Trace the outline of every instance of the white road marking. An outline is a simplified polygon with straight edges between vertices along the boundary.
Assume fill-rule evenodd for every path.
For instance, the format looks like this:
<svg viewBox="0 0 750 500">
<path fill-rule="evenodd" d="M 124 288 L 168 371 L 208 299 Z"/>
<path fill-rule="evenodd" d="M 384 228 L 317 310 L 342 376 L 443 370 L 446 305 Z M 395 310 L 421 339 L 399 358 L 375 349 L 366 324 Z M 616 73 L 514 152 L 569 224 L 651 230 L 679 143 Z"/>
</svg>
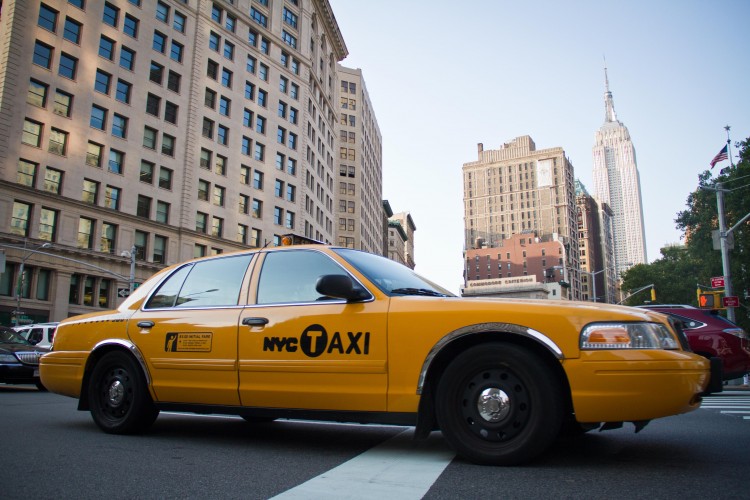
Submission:
<svg viewBox="0 0 750 500">
<path fill-rule="evenodd" d="M 349 498 L 381 500 L 385 498 L 389 500 L 410 500 L 421 499 L 455 456 L 454 452 L 450 451 L 440 434 L 435 432 L 425 441 L 413 441 L 414 428 L 408 428 L 387 441 L 332 469 L 273 498 L 282 500 L 297 499 L 342 499 Z"/>
</svg>

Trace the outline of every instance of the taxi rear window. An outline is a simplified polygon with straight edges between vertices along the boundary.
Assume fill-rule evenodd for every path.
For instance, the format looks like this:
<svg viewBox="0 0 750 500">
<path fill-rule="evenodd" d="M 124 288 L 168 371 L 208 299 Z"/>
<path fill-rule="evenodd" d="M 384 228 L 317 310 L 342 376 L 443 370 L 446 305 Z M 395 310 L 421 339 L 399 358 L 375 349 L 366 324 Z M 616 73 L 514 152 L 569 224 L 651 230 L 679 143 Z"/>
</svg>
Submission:
<svg viewBox="0 0 750 500">
<path fill-rule="evenodd" d="M 146 309 L 178 307 L 179 308 L 233 306 L 238 304 L 239 296 L 246 270 L 252 258 L 252 253 L 236 256 L 200 261 L 186 265 L 176 271 L 163 282 L 147 303 Z"/>
</svg>

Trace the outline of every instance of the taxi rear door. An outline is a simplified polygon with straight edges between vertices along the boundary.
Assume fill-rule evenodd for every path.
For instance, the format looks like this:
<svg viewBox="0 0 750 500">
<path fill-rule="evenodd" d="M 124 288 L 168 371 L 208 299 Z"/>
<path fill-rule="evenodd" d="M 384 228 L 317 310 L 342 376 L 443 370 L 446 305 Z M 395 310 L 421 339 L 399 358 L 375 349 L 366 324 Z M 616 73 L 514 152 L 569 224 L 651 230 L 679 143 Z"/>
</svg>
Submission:
<svg viewBox="0 0 750 500">
<path fill-rule="evenodd" d="M 266 253 L 260 268 L 259 278 L 253 281 L 252 290 L 257 285 L 256 303 L 243 310 L 239 333 L 239 377 L 241 402 L 243 406 L 276 408 L 364 411 L 385 411 L 387 386 L 387 300 L 373 296 L 371 300 L 353 303 L 322 296 L 315 291 L 316 279 L 325 274 L 349 274 L 344 268 L 325 253 L 309 249 L 290 250 Z"/>
<path fill-rule="evenodd" d="M 239 320 L 244 306 L 247 288 L 246 273 L 253 254 L 244 254 L 191 262 L 175 271 L 161 284 L 142 309 L 132 316 L 128 325 L 128 334 L 145 359 L 157 400 L 161 402 L 238 405 L 237 380 L 237 345 Z"/>
</svg>

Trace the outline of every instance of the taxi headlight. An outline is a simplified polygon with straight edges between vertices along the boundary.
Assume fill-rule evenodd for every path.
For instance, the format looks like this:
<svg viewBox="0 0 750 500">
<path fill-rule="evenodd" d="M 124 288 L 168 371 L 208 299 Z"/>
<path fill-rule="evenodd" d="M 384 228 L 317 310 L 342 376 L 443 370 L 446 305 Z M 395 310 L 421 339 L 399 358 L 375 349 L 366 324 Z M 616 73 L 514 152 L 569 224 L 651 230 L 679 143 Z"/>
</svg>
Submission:
<svg viewBox="0 0 750 500">
<path fill-rule="evenodd" d="M 582 350 L 621 349 L 679 349 L 679 344 L 675 336 L 664 325 L 656 323 L 594 323 L 586 326 L 582 331 L 580 337 L 580 346 Z"/>
</svg>

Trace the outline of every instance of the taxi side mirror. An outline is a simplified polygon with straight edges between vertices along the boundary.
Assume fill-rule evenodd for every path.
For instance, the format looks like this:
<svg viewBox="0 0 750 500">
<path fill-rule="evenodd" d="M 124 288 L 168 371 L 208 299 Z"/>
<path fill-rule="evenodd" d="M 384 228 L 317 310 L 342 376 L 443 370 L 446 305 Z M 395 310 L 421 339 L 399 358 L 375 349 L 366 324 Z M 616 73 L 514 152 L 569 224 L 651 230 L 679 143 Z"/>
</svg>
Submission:
<svg viewBox="0 0 750 500">
<path fill-rule="evenodd" d="M 358 284 L 355 285 L 354 281 L 347 275 L 342 275 L 334 274 L 332 275 L 324 275 L 319 277 L 316 284 L 316 291 L 324 296 L 344 299 L 348 302 L 354 302 L 364 300 L 370 297 L 369 293 Z"/>
</svg>

